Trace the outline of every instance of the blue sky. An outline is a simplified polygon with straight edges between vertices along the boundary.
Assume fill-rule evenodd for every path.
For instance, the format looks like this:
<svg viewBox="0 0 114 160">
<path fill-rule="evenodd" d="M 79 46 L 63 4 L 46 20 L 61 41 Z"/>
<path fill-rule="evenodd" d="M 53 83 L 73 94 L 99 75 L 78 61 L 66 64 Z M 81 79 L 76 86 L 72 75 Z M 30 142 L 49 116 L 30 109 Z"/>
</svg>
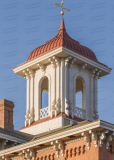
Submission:
<svg viewBox="0 0 114 160">
<path fill-rule="evenodd" d="M 56 35 L 60 27 L 61 17 L 60 13 L 61 9 L 54 6 L 54 2 L 60 4 L 62 0 L 44 0 L 40 1 L 36 0 L 33 1 L 29 0 L 24 1 L 14 0 L 8 1 L 0 1 L 0 99 L 7 99 L 12 101 L 15 103 L 14 114 L 14 121 L 15 129 L 19 129 L 24 125 L 26 108 L 26 81 L 24 78 L 14 74 L 12 68 L 14 68 L 18 65 L 26 61 L 28 57 L 32 50 L 41 45 L 52 38 Z M 99 87 L 98 94 L 98 99 L 99 115 L 102 120 L 114 123 L 114 59 L 114 0 L 79 0 L 64 0 L 64 6 L 71 10 L 70 12 L 65 12 L 64 18 L 66 29 L 69 35 L 74 39 L 78 41 L 83 45 L 93 50 L 97 57 L 99 61 L 107 65 L 112 69 L 111 74 L 101 78 L 98 83 Z"/>
</svg>

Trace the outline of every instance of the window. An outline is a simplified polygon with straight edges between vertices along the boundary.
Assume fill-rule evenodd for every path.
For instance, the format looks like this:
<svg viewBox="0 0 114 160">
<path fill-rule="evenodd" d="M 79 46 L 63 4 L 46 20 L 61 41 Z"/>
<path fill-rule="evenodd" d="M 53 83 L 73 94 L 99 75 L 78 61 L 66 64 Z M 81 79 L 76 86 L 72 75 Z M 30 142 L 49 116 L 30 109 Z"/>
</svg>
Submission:
<svg viewBox="0 0 114 160">
<path fill-rule="evenodd" d="M 48 103 L 49 95 L 48 90 L 49 92 L 48 85 L 48 79 L 49 78 L 45 77 L 42 82 L 41 85 L 41 95 L 42 99 L 41 104 L 41 109 L 47 107 L 48 107 Z"/>
<path fill-rule="evenodd" d="M 86 97 L 85 96 L 85 82 L 83 78 L 81 77 L 77 77 L 76 80 L 76 92 L 75 97 L 76 101 L 75 102 L 75 106 L 82 109 L 85 109 L 85 103 L 84 102 Z"/>
</svg>

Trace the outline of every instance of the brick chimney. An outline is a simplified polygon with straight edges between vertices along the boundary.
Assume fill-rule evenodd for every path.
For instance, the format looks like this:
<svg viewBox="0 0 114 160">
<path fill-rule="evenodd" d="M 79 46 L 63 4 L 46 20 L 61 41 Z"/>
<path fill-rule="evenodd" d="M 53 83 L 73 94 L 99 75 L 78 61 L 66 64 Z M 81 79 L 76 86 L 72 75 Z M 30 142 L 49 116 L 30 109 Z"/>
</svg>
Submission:
<svg viewBox="0 0 114 160">
<path fill-rule="evenodd" d="M 2 100 L 0 100 L 0 127 L 11 130 L 14 130 L 13 119 L 13 113 L 14 103 L 11 101 L 4 99 Z"/>
</svg>

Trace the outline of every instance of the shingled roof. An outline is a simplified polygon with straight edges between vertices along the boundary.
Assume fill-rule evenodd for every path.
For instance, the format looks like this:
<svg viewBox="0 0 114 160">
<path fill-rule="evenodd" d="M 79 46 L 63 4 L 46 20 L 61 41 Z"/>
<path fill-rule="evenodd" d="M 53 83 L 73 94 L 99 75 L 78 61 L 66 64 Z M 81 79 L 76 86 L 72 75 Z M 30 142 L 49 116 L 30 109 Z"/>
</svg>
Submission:
<svg viewBox="0 0 114 160">
<path fill-rule="evenodd" d="M 47 53 L 48 52 L 53 50 L 57 48 L 62 46 L 67 48 L 71 50 L 76 52 L 77 53 L 81 54 L 81 55 L 86 57 L 96 62 L 98 62 L 98 61 L 93 51 L 86 47 L 82 45 L 77 41 L 76 41 L 69 36 L 66 31 L 64 21 L 62 18 L 60 28 L 58 34 L 52 39 L 48 41 L 43 45 L 39 47 L 38 47 L 31 52 L 27 60 L 27 62 L 32 60 Z"/>
</svg>

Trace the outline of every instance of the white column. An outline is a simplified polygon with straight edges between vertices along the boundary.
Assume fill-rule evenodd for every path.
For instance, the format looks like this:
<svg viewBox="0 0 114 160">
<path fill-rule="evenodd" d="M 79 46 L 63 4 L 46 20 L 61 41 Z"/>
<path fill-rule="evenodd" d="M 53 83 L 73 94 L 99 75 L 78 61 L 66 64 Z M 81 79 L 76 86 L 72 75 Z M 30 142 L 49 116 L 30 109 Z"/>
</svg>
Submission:
<svg viewBox="0 0 114 160">
<path fill-rule="evenodd" d="M 91 77 L 91 93 L 90 104 L 90 108 L 91 112 L 89 113 L 91 113 L 90 118 L 92 121 L 94 118 L 94 74 L 92 74 Z"/>
<path fill-rule="evenodd" d="M 69 60 L 68 57 L 65 61 L 65 111 L 66 115 L 70 116 L 69 115 Z"/>
<path fill-rule="evenodd" d="M 30 89 L 30 109 L 34 108 L 33 107 L 33 103 L 34 93 L 34 83 L 33 74 L 30 75 L 31 79 L 30 84 L 31 82 Z"/>
<path fill-rule="evenodd" d="M 76 59 L 75 58 L 71 58 L 69 69 L 69 91 L 68 89 L 69 99 L 70 111 L 70 115 L 73 119 L 74 115 L 74 107 L 75 107 L 73 99 L 73 92 L 74 94 L 73 87 L 74 87 L 73 80 L 73 76 L 72 71 L 73 69 L 72 68 L 74 64 L 76 61 Z M 75 81 L 75 83 L 76 83 L 76 82 Z"/>
<path fill-rule="evenodd" d="M 60 111 L 60 62 L 58 62 L 58 64 L 56 68 L 56 101 L 58 104 L 58 114 Z"/>
<path fill-rule="evenodd" d="M 64 65 L 64 58 L 61 58 L 61 112 L 64 112 L 65 111 L 64 106 L 65 96 L 64 98 L 65 85 L 64 87 L 65 82 L 64 78 L 65 76 L 64 69 L 65 71 L 64 67 L 65 63 Z"/>
<path fill-rule="evenodd" d="M 97 90 L 98 86 L 98 82 L 97 84 L 98 80 L 96 75 L 95 82 L 95 111 L 97 115 L 98 111 L 98 88 Z"/>
<path fill-rule="evenodd" d="M 29 76 L 25 77 L 27 78 L 27 111 L 30 110 L 30 77 Z"/>
<path fill-rule="evenodd" d="M 29 124 L 31 124 L 34 120 L 34 116 L 33 118 L 34 114 L 34 105 L 33 107 L 34 103 L 33 99 L 34 97 L 34 81 L 33 77 L 34 77 L 33 73 L 29 76 L 31 77 L 30 82 L 30 120 Z"/>
</svg>

